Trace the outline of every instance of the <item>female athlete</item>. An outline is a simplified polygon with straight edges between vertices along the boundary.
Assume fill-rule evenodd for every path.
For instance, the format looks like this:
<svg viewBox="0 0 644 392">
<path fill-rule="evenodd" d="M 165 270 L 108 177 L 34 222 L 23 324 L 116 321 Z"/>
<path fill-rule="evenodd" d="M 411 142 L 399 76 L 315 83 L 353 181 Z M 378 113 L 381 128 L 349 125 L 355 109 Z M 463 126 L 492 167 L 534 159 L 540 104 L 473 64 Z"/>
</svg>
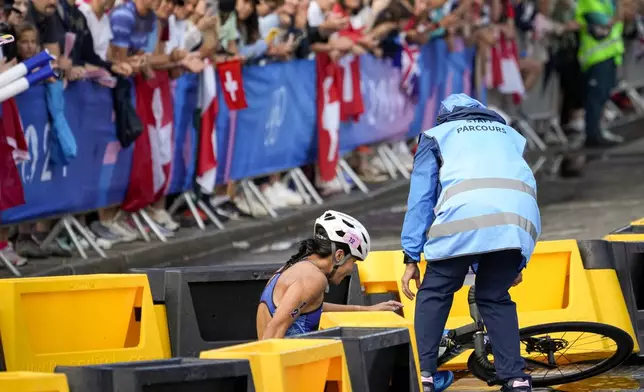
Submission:
<svg viewBox="0 0 644 392">
<path fill-rule="evenodd" d="M 287 262 L 269 281 L 261 296 L 257 314 L 257 331 L 259 339 L 281 338 L 306 333 L 317 330 L 322 312 L 359 311 L 395 311 L 403 307 L 398 301 L 389 301 L 371 306 L 341 305 L 324 302 L 324 295 L 329 283 L 337 285 L 353 271 L 355 261 L 365 259 L 370 249 L 370 237 L 363 225 L 355 219 L 345 214 L 329 210 L 316 220 L 314 230 L 314 238 L 302 241 L 298 253 L 291 257 Z"/>
</svg>

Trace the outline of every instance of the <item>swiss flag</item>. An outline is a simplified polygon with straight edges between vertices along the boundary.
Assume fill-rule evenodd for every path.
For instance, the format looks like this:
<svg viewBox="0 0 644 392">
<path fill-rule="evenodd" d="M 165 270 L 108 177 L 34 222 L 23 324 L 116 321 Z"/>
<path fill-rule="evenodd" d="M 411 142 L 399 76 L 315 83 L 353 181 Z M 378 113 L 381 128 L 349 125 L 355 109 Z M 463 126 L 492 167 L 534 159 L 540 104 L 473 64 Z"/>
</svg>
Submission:
<svg viewBox="0 0 644 392">
<path fill-rule="evenodd" d="M 198 163 L 197 168 L 197 182 L 204 193 L 211 194 L 214 189 L 216 181 L 217 163 L 217 150 L 216 121 L 218 110 L 218 104 L 216 94 L 215 69 L 210 62 L 206 59 L 206 67 L 201 74 L 199 100 L 199 107 L 201 111 L 200 119 Z"/>
<path fill-rule="evenodd" d="M 136 110 L 144 129 L 141 135 L 135 142 L 132 164 L 128 187 L 122 209 L 129 212 L 135 212 L 150 205 L 158 200 L 164 195 L 168 184 L 171 167 L 173 131 L 173 110 L 172 95 L 170 89 L 170 82 L 167 71 L 155 71 L 155 77 L 151 79 L 146 79 L 140 74 L 135 76 L 136 100 Z"/>
<path fill-rule="evenodd" d="M 317 94 L 316 102 L 317 106 L 318 150 L 318 160 L 320 179 L 325 182 L 333 180 L 336 176 L 336 168 L 339 157 L 339 135 L 341 106 L 340 97 L 340 93 L 342 89 L 339 66 L 333 62 L 326 53 L 318 53 L 316 56 Z"/>
<path fill-rule="evenodd" d="M 248 107 L 245 97 L 243 86 L 242 68 L 240 60 L 234 60 L 217 64 L 217 69 L 222 87 L 226 103 L 230 110 L 240 110 Z"/>
</svg>

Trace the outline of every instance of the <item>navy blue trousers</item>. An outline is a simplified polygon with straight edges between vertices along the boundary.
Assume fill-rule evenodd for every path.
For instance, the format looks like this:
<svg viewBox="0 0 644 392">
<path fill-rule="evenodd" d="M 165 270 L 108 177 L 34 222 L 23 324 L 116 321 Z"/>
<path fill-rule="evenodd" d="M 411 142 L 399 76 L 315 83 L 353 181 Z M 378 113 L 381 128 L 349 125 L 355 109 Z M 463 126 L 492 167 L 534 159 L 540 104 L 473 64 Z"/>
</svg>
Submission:
<svg viewBox="0 0 644 392">
<path fill-rule="evenodd" d="M 476 289 L 476 301 L 492 344 L 497 377 L 503 380 L 528 377 L 524 372 L 525 364 L 520 354 L 520 347 L 518 321 L 515 303 L 511 299 L 508 291 L 517 276 L 522 263 L 522 256 L 519 250 L 506 250 L 471 256 L 459 257 L 428 263 L 426 272 L 416 297 L 415 328 L 421 370 L 434 374 L 437 370 L 437 360 L 439 345 L 453 300 L 454 293 L 462 287 L 470 266 L 475 262 L 479 263 L 475 281 Z"/>
</svg>

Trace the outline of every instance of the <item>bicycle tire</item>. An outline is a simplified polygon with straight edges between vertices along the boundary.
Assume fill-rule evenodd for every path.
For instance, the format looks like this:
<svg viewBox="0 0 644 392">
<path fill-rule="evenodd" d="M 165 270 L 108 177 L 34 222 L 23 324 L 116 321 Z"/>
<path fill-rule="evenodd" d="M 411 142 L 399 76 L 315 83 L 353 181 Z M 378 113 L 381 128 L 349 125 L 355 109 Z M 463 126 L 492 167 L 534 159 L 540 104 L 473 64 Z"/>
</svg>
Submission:
<svg viewBox="0 0 644 392">
<path fill-rule="evenodd" d="M 607 324 L 591 322 L 560 322 L 556 323 L 541 324 L 520 329 L 520 338 L 522 339 L 535 335 L 559 332 L 586 332 L 604 335 L 614 341 L 617 345 L 617 349 L 613 355 L 599 363 L 595 366 L 581 372 L 568 375 L 555 376 L 550 378 L 533 379 L 533 387 L 537 388 L 570 383 L 582 380 L 602 374 L 618 366 L 626 360 L 632 353 L 634 345 L 633 340 L 629 334 L 621 329 Z M 467 366 L 471 373 L 477 378 L 487 383 L 496 379 L 496 373 L 485 368 L 477 362 L 475 352 L 472 352 L 468 359 Z"/>
</svg>

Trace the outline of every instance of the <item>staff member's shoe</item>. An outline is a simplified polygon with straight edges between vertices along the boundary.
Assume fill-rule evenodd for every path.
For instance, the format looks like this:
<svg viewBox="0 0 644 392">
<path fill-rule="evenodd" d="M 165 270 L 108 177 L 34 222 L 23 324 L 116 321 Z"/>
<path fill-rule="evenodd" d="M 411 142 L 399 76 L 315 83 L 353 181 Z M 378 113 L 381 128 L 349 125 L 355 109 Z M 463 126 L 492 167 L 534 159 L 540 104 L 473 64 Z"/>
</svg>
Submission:
<svg viewBox="0 0 644 392">
<path fill-rule="evenodd" d="M 521 379 L 517 378 L 515 379 L 511 379 L 506 382 L 501 388 L 501 392 L 532 392 L 531 379 Z"/>
<path fill-rule="evenodd" d="M 423 388 L 423 392 L 441 392 L 445 390 L 453 383 L 454 379 L 454 374 L 450 371 L 440 371 L 432 375 L 428 372 L 421 372 L 421 379 Z"/>
</svg>

